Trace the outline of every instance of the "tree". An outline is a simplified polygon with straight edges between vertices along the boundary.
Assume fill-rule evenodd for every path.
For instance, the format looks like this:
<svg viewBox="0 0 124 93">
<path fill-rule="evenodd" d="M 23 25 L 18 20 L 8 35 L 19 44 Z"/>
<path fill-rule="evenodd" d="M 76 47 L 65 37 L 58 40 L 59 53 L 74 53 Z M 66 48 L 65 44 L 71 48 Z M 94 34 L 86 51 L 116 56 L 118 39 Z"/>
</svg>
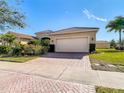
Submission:
<svg viewBox="0 0 124 93">
<path fill-rule="evenodd" d="M 25 17 L 21 12 L 20 14 L 20 11 L 16 9 L 11 6 L 9 6 L 9 2 L 8 4 L 7 0 L 0 0 L 0 30 L 3 31 L 8 30 L 6 29 L 11 29 L 16 27 L 20 28 L 24 28 L 26 25 L 24 21 Z"/>
<path fill-rule="evenodd" d="M 119 32 L 119 46 L 121 49 L 121 35 L 123 31 L 124 33 L 124 17 L 122 16 L 118 16 L 116 17 L 114 18 L 116 19 L 109 21 L 109 22 L 106 27 L 106 30 L 107 28 L 110 33 L 112 31 Z"/>
<path fill-rule="evenodd" d="M 121 41 L 121 44 L 123 50 L 124 48 L 124 37 Z M 116 42 L 119 44 L 119 41 Z"/>
<path fill-rule="evenodd" d="M 123 37 L 121 44 L 124 50 L 124 39 Z"/>
<path fill-rule="evenodd" d="M 49 46 L 50 44 L 50 40 L 48 39 L 41 39 L 41 45 L 44 46 Z"/>
<path fill-rule="evenodd" d="M 7 34 L 2 34 L 0 37 L 0 38 L 2 41 L 3 45 L 11 45 L 16 38 L 16 36 L 12 34 L 6 33 Z"/>
<path fill-rule="evenodd" d="M 116 43 L 114 39 L 112 39 L 110 43 L 110 47 L 113 48 L 115 48 L 116 47 Z"/>
<path fill-rule="evenodd" d="M 30 41 L 29 40 L 28 44 L 37 45 L 41 45 L 41 40 L 37 39 L 35 39 Z"/>
</svg>

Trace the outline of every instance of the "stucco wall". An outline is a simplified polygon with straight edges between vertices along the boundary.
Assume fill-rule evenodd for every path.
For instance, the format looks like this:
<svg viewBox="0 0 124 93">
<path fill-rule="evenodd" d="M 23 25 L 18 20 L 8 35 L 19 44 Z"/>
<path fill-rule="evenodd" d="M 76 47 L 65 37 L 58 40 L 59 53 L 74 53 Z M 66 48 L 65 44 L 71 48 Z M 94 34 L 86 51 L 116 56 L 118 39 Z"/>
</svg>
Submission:
<svg viewBox="0 0 124 93">
<path fill-rule="evenodd" d="M 21 41 L 21 44 L 27 44 L 29 42 L 27 41 Z"/>
<path fill-rule="evenodd" d="M 21 43 L 22 44 L 26 44 L 31 40 L 25 39 L 18 39 L 20 38 L 16 39 L 16 41 Z"/>
</svg>

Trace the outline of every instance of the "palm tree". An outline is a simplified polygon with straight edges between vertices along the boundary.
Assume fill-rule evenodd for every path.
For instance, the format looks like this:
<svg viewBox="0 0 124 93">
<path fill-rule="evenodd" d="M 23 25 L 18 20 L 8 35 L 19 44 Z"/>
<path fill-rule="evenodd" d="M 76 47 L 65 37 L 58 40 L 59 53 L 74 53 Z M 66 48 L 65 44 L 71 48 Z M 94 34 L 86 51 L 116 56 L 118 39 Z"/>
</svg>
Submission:
<svg viewBox="0 0 124 93">
<path fill-rule="evenodd" d="M 108 28 L 108 32 L 115 31 L 115 32 L 119 32 L 119 44 L 120 46 L 119 47 L 121 48 L 121 40 L 122 42 L 121 37 L 122 32 L 124 32 L 124 17 L 122 16 L 118 16 L 116 17 L 114 18 L 116 19 L 109 21 L 109 22 L 106 27 L 107 30 Z"/>
</svg>

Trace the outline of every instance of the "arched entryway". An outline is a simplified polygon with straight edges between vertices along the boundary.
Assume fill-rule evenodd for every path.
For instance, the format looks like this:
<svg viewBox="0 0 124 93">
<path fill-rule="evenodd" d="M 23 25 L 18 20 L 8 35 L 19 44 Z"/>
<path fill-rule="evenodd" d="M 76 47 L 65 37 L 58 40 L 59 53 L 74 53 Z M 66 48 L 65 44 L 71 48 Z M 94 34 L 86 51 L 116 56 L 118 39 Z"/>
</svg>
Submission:
<svg viewBox="0 0 124 93">
<path fill-rule="evenodd" d="M 50 44 L 50 40 L 52 40 L 48 37 L 45 37 L 41 38 L 42 45 L 44 46 L 48 46 L 49 48 L 48 52 L 55 52 L 55 45 L 54 44 Z"/>
</svg>

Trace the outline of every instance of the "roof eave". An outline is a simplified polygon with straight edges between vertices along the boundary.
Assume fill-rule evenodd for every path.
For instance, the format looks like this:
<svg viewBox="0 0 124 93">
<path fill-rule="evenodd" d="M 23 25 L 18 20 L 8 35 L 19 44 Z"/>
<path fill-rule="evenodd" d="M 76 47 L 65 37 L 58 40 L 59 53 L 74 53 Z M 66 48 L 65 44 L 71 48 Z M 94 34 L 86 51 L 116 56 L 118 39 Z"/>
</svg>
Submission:
<svg viewBox="0 0 124 93">
<path fill-rule="evenodd" d="M 51 35 L 57 35 L 57 34 L 70 34 L 70 33 L 87 33 L 87 32 L 96 32 L 97 33 L 99 29 L 90 29 L 90 30 L 83 31 L 81 30 L 81 31 L 68 31 L 67 33 L 66 31 L 64 32 L 64 31 L 60 31 L 60 32 L 57 31 L 57 32 L 53 32 L 53 33 L 51 33 Z M 84 30 L 84 29 L 83 29 Z"/>
</svg>

